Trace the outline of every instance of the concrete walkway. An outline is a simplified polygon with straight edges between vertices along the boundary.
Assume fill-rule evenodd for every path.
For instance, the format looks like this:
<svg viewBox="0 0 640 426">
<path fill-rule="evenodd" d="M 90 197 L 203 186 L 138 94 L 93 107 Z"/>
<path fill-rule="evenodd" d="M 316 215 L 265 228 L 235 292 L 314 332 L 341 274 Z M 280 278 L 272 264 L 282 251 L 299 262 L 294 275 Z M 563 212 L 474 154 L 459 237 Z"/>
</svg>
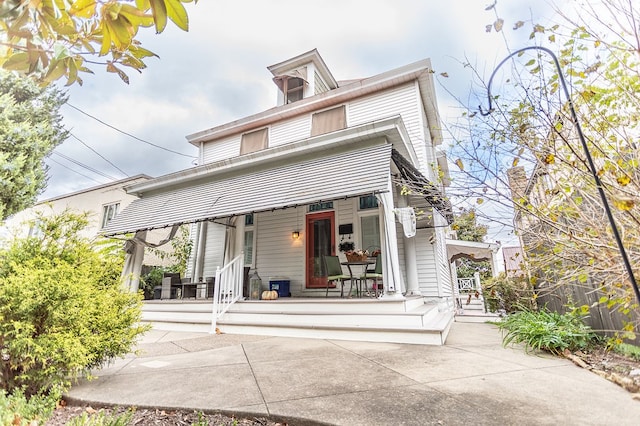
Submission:
<svg viewBox="0 0 640 426">
<path fill-rule="evenodd" d="M 530 355 L 517 348 L 503 348 L 497 327 L 488 324 L 454 323 L 446 345 L 441 347 L 416 345 L 231 335 L 215 335 L 153 331 L 145 336 L 139 346 L 140 356 L 131 355 L 97 372 L 98 378 L 90 382 L 82 381 L 71 389 L 69 396 L 77 400 L 127 405 L 215 410 L 231 413 L 284 418 L 292 425 L 322 423 L 342 425 L 558 425 L 640 425 L 640 403 L 623 389 L 565 360 L 542 354 Z"/>
</svg>

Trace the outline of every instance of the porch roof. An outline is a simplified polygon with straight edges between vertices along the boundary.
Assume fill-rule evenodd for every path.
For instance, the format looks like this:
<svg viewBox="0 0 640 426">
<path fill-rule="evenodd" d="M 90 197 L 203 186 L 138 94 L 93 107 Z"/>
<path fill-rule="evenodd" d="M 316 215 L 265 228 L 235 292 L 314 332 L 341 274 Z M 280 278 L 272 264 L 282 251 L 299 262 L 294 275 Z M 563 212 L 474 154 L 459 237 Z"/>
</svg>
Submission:
<svg viewBox="0 0 640 426">
<path fill-rule="evenodd" d="M 454 261 L 461 258 L 468 258 L 476 261 L 491 260 L 500 247 L 500 243 L 489 243 L 447 239 L 446 242 L 447 251 L 450 262 Z"/>
<path fill-rule="evenodd" d="M 384 142 L 352 149 L 342 147 L 311 156 L 304 156 L 286 164 L 258 164 L 250 171 L 230 170 L 224 174 L 185 183 L 181 185 L 143 194 L 113 219 L 103 231 L 104 235 L 115 235 L 203 221 L 251 213 L 383 192 L 388 190 L 392 145 Z"/>
</svg>

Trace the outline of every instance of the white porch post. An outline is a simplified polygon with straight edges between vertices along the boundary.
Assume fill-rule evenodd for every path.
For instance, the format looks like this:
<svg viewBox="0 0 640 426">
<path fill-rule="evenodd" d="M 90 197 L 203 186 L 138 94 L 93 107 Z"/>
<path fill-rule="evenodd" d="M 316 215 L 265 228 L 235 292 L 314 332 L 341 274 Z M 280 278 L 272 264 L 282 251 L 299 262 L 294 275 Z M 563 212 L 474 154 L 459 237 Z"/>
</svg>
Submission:
<svg viewBox="0 0 640 426">
<path fill-rule="evenodd" d="M 383 220 L 380 225 L 382 238 L 381 241 L 381 249 L 384 260 L 382 267 L 383 273 L 384 293 L 381 298 L 405 299 L 402 293 L 404 285 L 399 263 L 395 218 L 393 210 L 393 188 L 390 175 L 388 176 L 388 192 L 378 194 L 377 196 L 381 203 L 383 208 L 382 210 Z"/>
<path fill-rule="evenodd" d="M 137 231 L 133 239 L 126 241 L 124 249 L 126 253 L 124 267 L 121 275 L 123 288 L 127 291 L 134 292 L 138 291 L 144 256 L 144 245 L 136 240 L 144 241 L 147 231 Z"/>
</svg>

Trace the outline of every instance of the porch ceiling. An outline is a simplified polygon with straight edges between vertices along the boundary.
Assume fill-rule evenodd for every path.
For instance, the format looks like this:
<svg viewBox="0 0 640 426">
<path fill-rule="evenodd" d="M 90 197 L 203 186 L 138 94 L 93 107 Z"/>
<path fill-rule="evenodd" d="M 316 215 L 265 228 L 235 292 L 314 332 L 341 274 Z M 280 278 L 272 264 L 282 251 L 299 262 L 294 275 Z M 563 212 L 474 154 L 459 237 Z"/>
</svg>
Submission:
<svg viewBox="0 0 640 426">
<path fill-rule="evenodd" d="M 192 182 L 188 186 L 172 187 L 165 191 L 152 192 L 133 202 L 114 218 L 102 232 L 106 235 L 115 235 L 221 218 L 255 212 L 265 211 L 349 197 L 388 191 L 388 180 L 390 169 L 392 145 L 385 143 L 351 150 L 332 151 L 328 154 L 305 158 L 296 162 L 269 167 L 256 168 L 242 173 L 237 172 Z"/>
</svg>

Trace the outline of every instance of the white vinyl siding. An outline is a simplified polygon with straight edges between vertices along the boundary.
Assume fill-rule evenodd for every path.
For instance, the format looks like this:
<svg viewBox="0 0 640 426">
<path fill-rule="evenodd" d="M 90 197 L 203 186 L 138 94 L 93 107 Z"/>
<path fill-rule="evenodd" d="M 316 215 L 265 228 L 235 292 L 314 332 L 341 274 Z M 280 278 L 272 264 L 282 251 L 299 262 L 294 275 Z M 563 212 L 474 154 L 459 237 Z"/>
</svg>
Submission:
<svg viewBox="0 0 640 426">
<path fill-rule="evenodd" d="M 303 238 L 293 240 L 291 234 L 294 229 L 304 229 L 304 215 L 300 206 L 297 214 L 295 208 L 256 214 L 258 222 L 258 231 L 255 235 L 256 241 L 256 268 L 262 280 L 264 289 L 269 286 L 269 277 L 284 276 L 290 280 L 290 289 L 292 296 L 301 293 L 304 281 L 304 258 L 305 254 Z"/>
<path fill-rule="evenodd" d="M 218 140 L 205 143 L 203 149 L 203 160 L 204 164 L 227 159 L 238 156 L 240 152 L 242 134 L 236 135 Z"/>
<path fill-rule="evenodd" d="M 423 296 L 428 297 L 438 297 L 438 273 L 436 263 L 436 255 L 435 250 L 437 246 L 435 243 L 434 229 L 418 229 L 416 235 L 416 253 L 419 284 L 419 288 Z M 434 243 L 429 242 L 434 240 Z"/>
<path fill-rule="evenodd" d="M 397 115 L 401 116 L 419 159 L 422 170 L 427 164 L 425 148 L 424 124 L 419 99 L 417 86 L 412 82 L 407 84 L 355 100 L 348 104 L 347 113 L 347 122 L 350 127 L 379 119 L 391 117 Z"/>
<path fill-rule="evenodd" d="M 445 225 L 445 220 L 439 217 L 433 219 L 437 228 L 435 232 L 437 244 L 436 251 L 436 258 L 438 266 L 438 276 L 439 286 L 441 290 L 440 297 L 448 297 L 452 296 L 451 273 L 446 246 L 445 232 L 441 226 Z"/>
<path fill-rule="evenodd" d="M 314 94 L 316 95 L 322 93 L 323 93 L 329 90 L 328 87 L 322 79 L 317 72 L 314 72 Z"/>
<path fill-rule="evenodd" d="M 270 129 L 270 137 L 269 146 L 272 147 L 281 145 L 292 142 L 298 141 L 309 137 L 311 130 L 311 114 L 306 114 L 292 119 L 276 123 L 273 124 Z"/>
</svg>

